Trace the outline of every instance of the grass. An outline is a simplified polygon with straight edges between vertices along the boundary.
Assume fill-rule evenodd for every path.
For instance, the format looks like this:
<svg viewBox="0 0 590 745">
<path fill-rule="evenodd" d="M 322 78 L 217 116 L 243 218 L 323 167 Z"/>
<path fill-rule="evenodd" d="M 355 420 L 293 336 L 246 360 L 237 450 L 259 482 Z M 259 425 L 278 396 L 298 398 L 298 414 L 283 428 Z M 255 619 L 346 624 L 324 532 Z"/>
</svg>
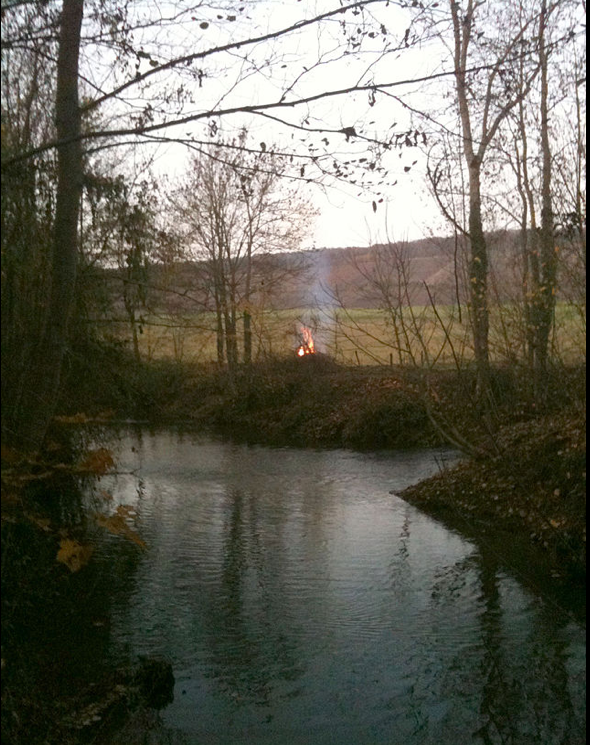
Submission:
<svg viewBox="0 0 590 745">
<path fill-rule="evenodd" d="M 467 309 L 448 306 L 437 308 L 416 306 L 403 309 L 403 314 L 388 313 L 378 309 L 300 309 L 254 312 L 252 316 L 253 350 L 255 360 L 288 354 L 300 344 L 300 326 L 305 325 L 311 328 L 318 351 L 326 353 L 343 364 L 381 365 L 410 363 L 420 365 L 455 365 L 455 356 L 466 363 L 474 357 Z M 207 363 L 215 360 L 217 355 L 214 313 L 204 313 L 180 318 L 153 316 L 147 318 L 140 339 L 141 355 L 148 360 L 164 359 L 192 363 Z M 521 308 L 507 304 L 492 308 L 490 315 L 490 349 L 492 362 L 520 361 L 524 356 L 524 338 Z M 560 302 L 557 306 L 552 342 L 552 356 L 566 364 L 577 364 L 585 360 L 585 322 L 579 308 Z M 128 327 L 120 323 L 117 334 L 126 339 L 130 336 Z M 242 334 L 242 324 L 238 322 L 238 334 Z"/>
</svg>

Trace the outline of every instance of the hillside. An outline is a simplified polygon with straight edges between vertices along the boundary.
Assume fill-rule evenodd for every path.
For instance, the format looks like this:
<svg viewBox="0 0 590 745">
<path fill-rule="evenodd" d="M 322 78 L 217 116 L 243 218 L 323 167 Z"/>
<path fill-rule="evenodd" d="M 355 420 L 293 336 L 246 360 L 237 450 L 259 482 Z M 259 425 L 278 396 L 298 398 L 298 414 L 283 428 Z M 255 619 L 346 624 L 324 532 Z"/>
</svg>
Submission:
<svg viewBox="0 0 590 745">
<path fill-rule="evenodd" d="M 458 293 L 464 301 L 464 292 L 458 289 L 465 286 L 465 250 L 451 238 L 430 238 L 401 244 L 312 250 L 255 257 L 252 282 L 254 303 L 266 308 L 283 309 L 340 305 L 357 308 L 383 307 L 385 296 L 390 304 L 426 305 L 430 302 L 428 290 L 439 305 L 456 302 Z M 213 283 L 207 263 L 186 261 L 167 266 L 151 265 L 149 270 L 150 306 L 169 313 L 192 313 L 195 309 L 213 309 Z M 500 287 L 504 299 L 517 292 L 520 285 L 520 262 L 517 236 L 514 232 L 488 236 L 491 268 L 502 282 L 491 282 L 492 288 Z M 101 278 L 109 277 L 113 295 L 120 294 L 120 270 L 100 271 Z M 236 278 L 239 294 L 245 283 L 245 269 L 238 267 Z"/>
</svg>

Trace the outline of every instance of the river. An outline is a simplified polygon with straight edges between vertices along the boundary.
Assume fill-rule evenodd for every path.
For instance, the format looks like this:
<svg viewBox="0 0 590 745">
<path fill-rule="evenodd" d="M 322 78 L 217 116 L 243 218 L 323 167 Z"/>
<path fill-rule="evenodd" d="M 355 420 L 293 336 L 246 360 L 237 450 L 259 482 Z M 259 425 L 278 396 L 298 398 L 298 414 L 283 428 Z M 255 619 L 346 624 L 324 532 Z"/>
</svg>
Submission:
<svg viewBox="0 0 590 745">
<path fill-rule="evenodd" d="M 133 544 L 124 551 L 136 554 L 129 576 L 119 582 L 113 569 L 109 644 L 112 657 L 131 653 L 166 656 L 173 664 L 176 681 L 174 701 L 161 713 L 166 725 L 180 732 L 189 744 L 247 745 L 403 745 L 481 743 L 576 743 L 585 741 L 585 630 L 582 622 L 548 594 L 532 591 L 499 555 L 451 531 L 394 495 L 457 459 L 456 453 L 439 451 L 358 453 L 344 450 L 273 448 L 233 443 L 204 436 L 166 432 L 124 432 L 115 447 L 120 474 L 103 479 L 100 487 L 113 495 L 115 502 L 135 506 L 137 528 L 149 549 L 141 553 Z M 119 538 L 108 537 L 97 552 L 96 561 L 108 562 Z"/>
</svg>

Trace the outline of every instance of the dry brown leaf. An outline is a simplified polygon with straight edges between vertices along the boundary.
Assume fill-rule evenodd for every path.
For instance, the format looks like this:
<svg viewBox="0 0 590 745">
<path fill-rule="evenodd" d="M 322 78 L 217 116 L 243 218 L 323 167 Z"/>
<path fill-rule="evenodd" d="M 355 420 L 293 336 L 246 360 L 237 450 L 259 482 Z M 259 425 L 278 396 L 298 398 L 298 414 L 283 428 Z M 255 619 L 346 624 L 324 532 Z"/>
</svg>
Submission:
<svg viewBox="0 0 590 745">
<path fill-rule="evenodd" d="M 95 519 L 98 525 L 106 529 L 113 534 L 124 537 L 137 545 L 143 549 L 147 548 L 146 544 L 141 538 L 138 533 L 129 526 L 126 520 L 125 506 L 120 506 L 115 514 L 109 516 L 99 513 L 95 515 Z"/>
<path fill-rule="evenodd" d="M 42 518 L 29 513 L 25 513 L 25 517 L 26 517 L 34 524 L 41 529 L 46 532 L 51 532 L 51 524 L 50 520 L 46 518 Z"/>
<path fill-rule="evenodd" d="M 23 456 L 18 451 L 3 444 L 1 446 L 1 460 L 6 463 L 11 464 L 17 463 L 23 459 Z"/>
<path fill-rule="evenodd" d="M 85 413 L 81 412 L 70 416 L 55 416 L 54 419 L 56 422 L 64 424 L 76 424 L 87 423 L 89 420 L 88 416 Z"/>
<path fill-rule="evenodd" d="M 96 474 L 104 474 L 114 467 L 115 463 L 111 453 L 107 448 L 100 448 L 96 450 L 88 452 L 85 459 L 79 466 L 80 470 L 87 471 Z"/>
<path fill-rule="evenodd" d="M 63 538 L 60 542 L 60 548 L 57 554 L 57 561 L 66 565 L 71 572 L 77 572 L 87 564 L 95 548 L 90 544 L 80 544 L 79 542 L 69 538 Z"/>
<path fill-rule="evenodd" d="M 95 418 L 96 421 L 108 421 L 114 417 L 116 412 L 112 409 L 108 409 L 98 413 Z"/>
</svg>

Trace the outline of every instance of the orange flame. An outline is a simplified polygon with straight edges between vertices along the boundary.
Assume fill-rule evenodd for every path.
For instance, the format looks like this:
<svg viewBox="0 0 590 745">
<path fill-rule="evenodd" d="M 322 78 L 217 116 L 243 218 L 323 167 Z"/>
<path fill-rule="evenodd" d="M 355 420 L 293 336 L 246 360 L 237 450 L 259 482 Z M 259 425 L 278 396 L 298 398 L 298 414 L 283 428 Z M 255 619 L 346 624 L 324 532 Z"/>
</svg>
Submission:
<svg viewBox="0 0 590 745">
<path fill-rule="evenodd" d="M 309 354 L 315 354 L 315 347 L 313 337 L 310 329 L 306 327 L 301 327 L 301 334 L 303 338 L 303 344 L 300 345 L 297 351 L 298 356 L 302 357 Z"/>
</svg>

